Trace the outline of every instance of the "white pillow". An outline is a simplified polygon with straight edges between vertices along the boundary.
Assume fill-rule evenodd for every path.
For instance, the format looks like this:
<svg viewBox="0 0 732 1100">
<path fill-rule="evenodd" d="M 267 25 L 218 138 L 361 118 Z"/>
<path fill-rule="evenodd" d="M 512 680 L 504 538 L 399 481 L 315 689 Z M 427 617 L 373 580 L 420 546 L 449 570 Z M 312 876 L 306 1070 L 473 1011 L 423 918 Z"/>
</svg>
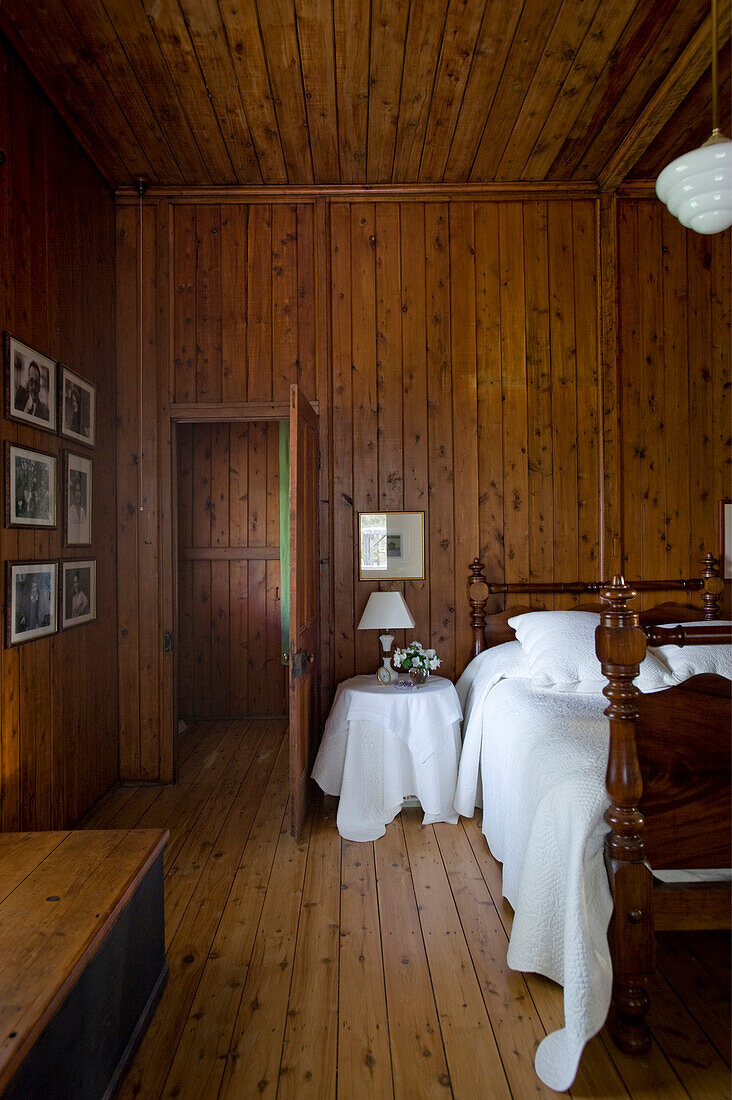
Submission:
<svg viewBox="0 0 732 1100">
<path fill-rule="evenodd" d="M 595 631 L 600 622 L 600 613 L 567 610 L 563 611 L 544 611 L 524 613 L 508 620 L 528 659 L 531 679 L 534 685 L 549 688 L 562 692 L 602 692 L 607 682 L 595 653 Z M 676 682 L 663 662 L 655 655 L 655 651 L 648 651 L 635 683 L 645 693 L 656 691 L 672 685 Z"/>
<path fill-rule="evenodd" d="M 659 647 L 654 650 L 665 662 L 672 674 L 674 683 L 680 683 L 693 676 L 704 674 L 716 674 L 732 680 L 732 646 L 725 644 L 703 646 L 698 645 L 681 647 L 674 645 L 667 645 Z M 695 627 L 730 626 L 732 621 L 702 621 L 693 623 L 668 623 L 663 625 L 670 626 Z"/>
</svg>

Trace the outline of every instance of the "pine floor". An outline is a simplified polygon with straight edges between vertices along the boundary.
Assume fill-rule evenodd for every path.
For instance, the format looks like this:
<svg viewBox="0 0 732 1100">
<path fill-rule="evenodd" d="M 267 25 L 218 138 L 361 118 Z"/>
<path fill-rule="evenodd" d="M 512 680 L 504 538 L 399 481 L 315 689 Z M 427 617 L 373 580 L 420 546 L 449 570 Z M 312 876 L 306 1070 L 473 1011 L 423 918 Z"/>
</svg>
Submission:
<svg viewBox="0 0 732 1100">
<path fill-rule="evenodd" d="M 541 1086 L 533 1071 L 533 1052 L 542 1035 L 562 1024 L 561 990 L 546 979 L 509 971 L 505 959 L 512 912 L 500 896 L 500 868 L 489 853 L 476 821 L 421 828 L 419 810 L 404 811 L 376 844 L 342 842 L 335 827 L 335 800 L 321 799 L 299 843 L 289 836 L 286 727 L 284 721 L 201 722 L 183 734 L 178 784 L 171 787 L 123 787 L 109 793 L 86 824 L 91 828 L 168 826 L 171 835 L 166 857 L 166 936 L 171 978 L 121 1092 L 120 1098 L 313 1098 L 422 1100 L 431 1097 L 473 1099 L 557 1096 Z M 653 1052 L 645 1059 L 623 1057 L 603 1032 L 587 1046 L 572 1097 L 719 1100 L 730 1095 L 730 937 L 717 933 L 660 936 L 659 970 L 652 987 Z"/>
</svg>

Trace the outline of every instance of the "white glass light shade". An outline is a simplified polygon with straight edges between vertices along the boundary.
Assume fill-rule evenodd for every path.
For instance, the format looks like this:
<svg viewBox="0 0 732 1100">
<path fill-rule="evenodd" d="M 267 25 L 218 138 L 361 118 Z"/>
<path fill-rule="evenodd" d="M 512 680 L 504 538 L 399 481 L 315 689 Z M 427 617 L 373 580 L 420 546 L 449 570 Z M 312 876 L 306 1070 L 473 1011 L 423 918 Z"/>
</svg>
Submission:
<svg viewBox="0 0 732 1100">
<path fill-rule="evenodd" d="M 358 625 L 358 629 L 412 628 L 416 624 L 400 592 L 372 592 L 367 603 L 360 621 Z"/>
<path fill-rule="evenodd" d="M 711 234 L 722 231 L 732 225 L 732 141 L 722 140 L 709 143 L 676 159 L 661 172 L 656 183 L 656 193 L 672 214 L 686 227 L 703 234 Z"/>
</svg>

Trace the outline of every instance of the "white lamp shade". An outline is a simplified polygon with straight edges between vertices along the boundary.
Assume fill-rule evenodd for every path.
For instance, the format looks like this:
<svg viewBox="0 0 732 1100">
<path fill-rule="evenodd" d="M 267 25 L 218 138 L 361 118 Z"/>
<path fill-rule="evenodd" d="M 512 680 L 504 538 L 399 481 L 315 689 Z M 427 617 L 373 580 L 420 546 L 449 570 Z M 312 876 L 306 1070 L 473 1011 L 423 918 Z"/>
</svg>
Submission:
<svg viewBox="0 0 732 1100">
<path fill-rule="evenodd" d="M 676 159 L 661 172 L 656 183 L 656 193 L 672 214 L 686 227 L 703 234 L 711 234 L 725 230 L 732 224 L 732 141 L 722 140 L 705 145 Z"/>
<path fill-rule="evenodd" d="M 371 592 L 357 629 L 386 629 L 409 628 L 414 627 L 415 623 L 403 597 L 400 592 Z"/>
</svg>

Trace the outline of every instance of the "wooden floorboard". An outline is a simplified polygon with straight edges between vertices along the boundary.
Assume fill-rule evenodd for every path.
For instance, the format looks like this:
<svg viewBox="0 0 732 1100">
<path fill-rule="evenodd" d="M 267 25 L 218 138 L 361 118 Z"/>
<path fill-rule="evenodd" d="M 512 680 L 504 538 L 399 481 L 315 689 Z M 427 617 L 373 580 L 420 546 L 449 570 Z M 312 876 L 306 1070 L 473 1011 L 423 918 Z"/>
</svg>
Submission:
<svg viewBox="0 0 732 1100">
<path fill-rule="evenodd" d="M 357 844 L 340 839 L 335 825 L 336 800 L 318 799 L 302 838 L 289 836 L 287 727 L 284 720 L 201 721 L 184 731 L 176 785 L 127 787 L 111 792 L 85 821 L 86 828 L 166 827 L 172 832 L 166 863 L 166 939 L 171 978 L 119 1095 L 123 1099 L 214 1100 L 259 1097 L 343 1100 L 506 1097 L 514 1100 L 555 1095 L 541 1085 L 533 1070 L 534 1051 L 544 1034 L 563 1025 L 562 989 L 541 976 L 510 971 L 505 960 L 513 913 L 501 895 L 501 871 L 481 835 L 479 819 L 422 828 L 418 810 L 404 811 L 377 843 Z M 605 1030 L 588 1044 L 570 1095 L 577 1100 L 716 1100 L 729 1097 L 730 1057 L 729 936 L 715 932 L 659 936 L 658 969 L 652 988 L 654 1043 L 647 1058 L 629 1058 L 617 1050 Z"/>
</svg>

